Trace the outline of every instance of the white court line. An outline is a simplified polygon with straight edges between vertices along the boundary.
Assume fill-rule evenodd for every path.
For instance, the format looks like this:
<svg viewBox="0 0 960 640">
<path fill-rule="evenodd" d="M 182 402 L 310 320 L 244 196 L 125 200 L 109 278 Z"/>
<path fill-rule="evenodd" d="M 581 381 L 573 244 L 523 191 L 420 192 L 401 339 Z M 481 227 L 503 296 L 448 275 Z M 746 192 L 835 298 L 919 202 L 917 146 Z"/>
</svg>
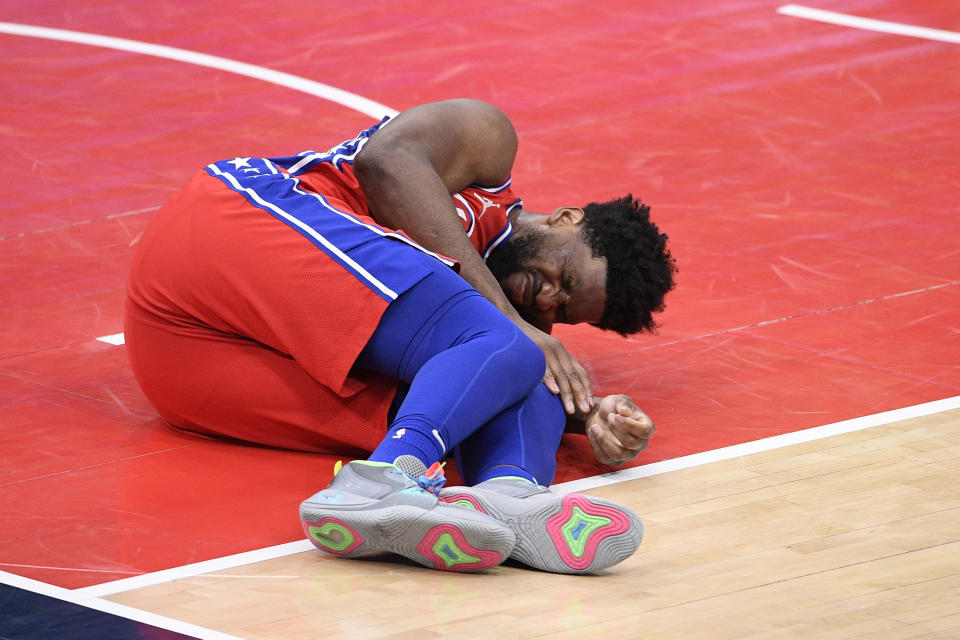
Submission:
<svg viewBox="0 0 960 640">
<path fill-rule="evenodd" d="M 173 47 L 96 34 L 14 23 L 0 22 L 0 33 L 62 41 L 119 50 L 168 59 L 220 70 L 257 79 L 296 90 L 328 100 L 365 114 L 379 120 L 385 115 L 396 116 L 397 111 L 356 94 L 294 75 L 243 62 Z"/>
<path fill-rule="evenodd" d="M 235 636 L 113 602 L 84 596 L 76 590 L 71 590 L 0 571 L 0 583 L 28 591 L 124 618 L 204 640 L 243 640 Z"/>
<path fill-rule="evenodd" d="M 586 490 L 617 483 L 707 464 L 821 439 L 960 408 L 960 396 L 953 397 L 807 429 L 677 458 L 555 485 L 554 488 L 563 493 Z"/>
<path fill-rule="evenodd" d="M 867 30 L 946 42 L 960 43 L 960 33 L 944 30 L 916 26 L 861 17 L 796 5 L 786 5 L 777 9 L 778 13 L 795 17 Z"/>
<path fill-rule="evenodd" d="M 771 437 L 759 440 L 628 469 L 554 485 L 552 489 L 562 494 L 590 489 L 661 474 L 834 436 L 960 408 L 960 395 L 949 398 Z M 215 571 L 227 569 L 312 550 L 313 546 L 307 539 L 257 550 L 77 589 L 74 593 L 89 597 L 110 595 Z"/>
<path fill-rule="evenodd" d="M 173 568 L 76 589 L 74 593 L 87 597 L 100 597 L 128 591 L 180 579 L 237 567 L 316 549 L 309 540 L 303 540 L 273 546 Z"/>
<path fill-rule="evenodd" d="M 396 116 L 398 111 L 358 95 L 324 84 L 286 73 L 247 63 L 178 48 L 103 35 L 14 23 L 0 22 L 0 33 L 55 40 L 119 50 L 179 61 L 242 75 L 293 89 L 328 100 L 378 119 L 386 115 Z M 95 338 L 99 341 L 116 346 L 125 344 L 124 333 L 118 333 Z"/>
</svg>

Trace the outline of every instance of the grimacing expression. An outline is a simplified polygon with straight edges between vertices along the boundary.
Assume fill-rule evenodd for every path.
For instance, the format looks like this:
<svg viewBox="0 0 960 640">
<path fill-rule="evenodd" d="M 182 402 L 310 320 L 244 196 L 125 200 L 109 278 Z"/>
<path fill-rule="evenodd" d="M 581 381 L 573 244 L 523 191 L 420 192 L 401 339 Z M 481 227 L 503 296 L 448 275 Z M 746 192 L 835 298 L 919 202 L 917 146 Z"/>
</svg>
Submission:
<svg viewBox="0 0 960 640">
<path fill-rule="evenodd" d="M 606 300 L 606 259 L 594 257 L 579 231 L 579 224 L 518 228 L 512 236 L 488 257 L 487 264 L 512 304 L 526 321 L 544 331 L 549 331 L 553 324 L 598 323 L 602 317 Z"/>
</svg>

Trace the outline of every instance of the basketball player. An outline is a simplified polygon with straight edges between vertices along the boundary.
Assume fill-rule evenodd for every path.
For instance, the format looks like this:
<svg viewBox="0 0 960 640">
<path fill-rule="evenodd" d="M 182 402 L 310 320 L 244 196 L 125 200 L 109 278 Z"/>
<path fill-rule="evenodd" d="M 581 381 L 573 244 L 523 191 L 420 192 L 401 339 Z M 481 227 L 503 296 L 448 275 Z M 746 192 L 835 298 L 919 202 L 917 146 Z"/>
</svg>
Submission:
<svg viewBox="0 0 960 640">
<path fill-rule="evenodd" d="M 168 424 L 193 433 L 261 445 L 366 457 L 344 466 L 329 486 L 300 505 L 306 534 L 321 550 L 349 557 L 388 550 L 440 570 L 485 570 L 510 557 L 542 570 L 586 574 L 613 565 L 632 554 L 642 538 L 642 523 L 630 510 L 601 499 L 550 493 L 560 436 L 569 423 L 584 429 L 599 460 L 614 465 L 632 458 L 647 446 L 654 424 L 626 395 L 594 398 L 586 371 L 550 333 L 553 323 L 588 323 L 625 334 L 651 329 L 673 282 L 674 263 L 646 208 L 632 197 L 539 215 L 524 210 L 509 181 L 518 143 L 514 129 L 500 110 L 477 100 L 453 100 L 416 107 L 375 125 L 329 151 L 272 159 L 240 157 L 208 165 L 159 211 L 139 242 L 129 279 L 125 334 L 132 368 L 148 399 Z M 468 486 L 444 489 L 439 462 L 452 454 Z"/>
</svg>

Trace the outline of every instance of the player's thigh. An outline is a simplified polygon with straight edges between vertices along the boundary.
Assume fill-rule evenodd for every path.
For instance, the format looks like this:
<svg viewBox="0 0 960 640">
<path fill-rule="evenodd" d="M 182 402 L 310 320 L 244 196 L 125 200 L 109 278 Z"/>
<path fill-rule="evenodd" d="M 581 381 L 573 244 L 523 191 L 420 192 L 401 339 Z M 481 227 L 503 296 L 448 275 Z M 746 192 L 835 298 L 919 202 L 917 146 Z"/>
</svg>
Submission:
<svg viewBox="0 0 960 640">
<path fill-rule="evenodd" d="M 202 171 L 158 212 L 139 242 L 128 281 L 129 296 L 140 307 L 159 315 L 243 336 L 292 356 L 315 379 L 337 392 L 357 389 L 348 374 L 391 299 L 424 276 L 426 271 L 415 261 L 407 265 L 408 256 L 421 254 L 405 244 L 383 236 L 383 232 L 346 210 L 346 204 L 331 197 L 321 198 L 296 189 L 292 180 L 265 177 L 254 201 Z M 270 207 L 257 206 L 256 202 L 270 202 L 271 196 L 278 202 Z M 287 212 L 291 220 L 278 216 L 277 211 Z"/>
<path fill-rule="evenodd" d="M 175 428 L 203 435 L 289 449 L 335 453 L 343 455 L 361 455 L 373 449 L 385 433 L 387 412 L 394 393 L 394 383 L 384 378 L 373 378 L 365 387 L 348 397 L 342 397 L 318 382 L 292 358 L 250 340 L 204 328 L 182 327 L 167 323 L 140 310 L 128 308 L 126 327 L 128 352 L 132 368 L 147 398 L 166 422 Z"/>
<path fill-rule="evenodd" d="M 409 383 L 425 364 L 443 352 L 472 343 L 476 347 L 474 355 L 462 349 L 463 364 L 471 373 L 483 365 L 491 365 L 518 379 L 520 386 L 531 387 L 541 379 L 545 365 L 542 352 L 510 319 L 452 270 L 429 256 L 416 252 L 410 259 L 423 265 L 431 273 L 392 302 L 380 319 L 378 326 L 358 357 L 357 366 L 382 373 Z M 456 376 L 459 372 L 450 371 L 450 375 Z"/>
</svg>

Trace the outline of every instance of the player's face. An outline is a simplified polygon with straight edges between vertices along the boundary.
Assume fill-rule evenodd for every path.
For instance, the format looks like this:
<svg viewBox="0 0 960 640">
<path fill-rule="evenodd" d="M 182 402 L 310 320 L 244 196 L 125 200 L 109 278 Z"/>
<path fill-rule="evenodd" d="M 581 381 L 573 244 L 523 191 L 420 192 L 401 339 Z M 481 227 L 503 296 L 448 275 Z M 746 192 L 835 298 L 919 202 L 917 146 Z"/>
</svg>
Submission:
<svg viewBox="0 0 960 640">
<path fill-rule="evenodd" d="M 605 303 L 606 259 L 593 257 L 590 249 L 579 233 L 579 226 L 569 225 L 517 229 L 505 246 L 495 250 L 488 260 L 488 265 L 497 277 L 505 293 L 523 318 L 542 330 L 548 331 L 554 323 L 574 324 L 586 322 L 595 323 L 601 319 Z"/>
</svg>

